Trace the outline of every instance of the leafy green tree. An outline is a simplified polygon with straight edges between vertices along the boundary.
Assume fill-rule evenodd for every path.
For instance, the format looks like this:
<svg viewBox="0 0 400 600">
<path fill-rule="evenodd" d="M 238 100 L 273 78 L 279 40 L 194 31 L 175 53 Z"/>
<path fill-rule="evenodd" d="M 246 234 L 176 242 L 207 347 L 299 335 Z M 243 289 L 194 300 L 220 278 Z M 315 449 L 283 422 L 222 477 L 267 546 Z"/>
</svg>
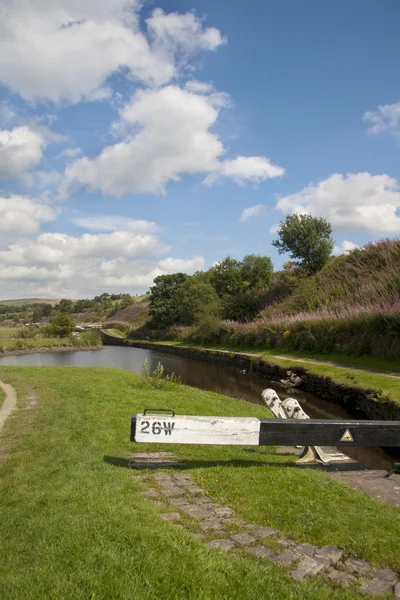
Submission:
<svg viewBox="0 0 400 600">
<path fill-rule="evenodd" d="M 264 303 L 265 295 L 265 291 L 262 287 L 257 289 L 248 289 L 245 291 L 225 299 L 223 303 L 222 316 L 225 319 L 243 322 L 250 321 L 257 317 Z"/>
<path fill-rule="evenodd" d="M 280 222 L 278 232 L 279 239 L 271 242 L 278 250 L 279 254 L 288 253 L 298 266 L 304 269 L 310 274 L 315 274 L 326 264 L 330 257 L 334 246 L 334 242 L 332 238 L 332 227 L 323 217 L 313 217 L 309 215 L 302 215 L 294 214 L 287 216 L 285 220 Z"/>
<path fill-rule="evenodd" d="M 51 317 L 50 324 L 46 329 L 47 333 L 53 336 L 62 338 L 66 337 L 71 334 L 75 327 L 74 323 L 70 317 L 70 316 L 64 313 L 61 313 L 55 317 Z"/>
<path fill-rule="evenodd" d="M 149 296 L 150 304 L 151 326 L 158 328 L 165 328 L 175 323 L 179 322 L 179 292 L 181 287 L 187 279 L 187 275 L 182 273 L 177 273 L 173 274 L 157 276 L 154 280 L 154 286 L 151 287 Z"/>
<path fill-rule="evenodd" d="M 205 278 L 200 275 L 197 275 L 187 278 L 180 288 L 177 298 L 179 306 L 179 323 L 186 325 L 191 325 L 198 322 L 203 316 L 205 312 L 211 313 L 218 316 L 220 309 L 220 301 L 217 293 L 214 287 Z"/>
<path fill-rule="evenodd" d="M 74 309 L 74 305 L 72 301 L 67 299 L 62 299 L 56 307 L 59 312 L 66 313 L 72 313 Z"/>
<path fill-rule="evenodd" d="M 125 308 L 133 304 L 134 302 L 134 298 L 128 293 L 124 293 L 126 294 L 122 294 L 121 299 L 120 307 L 123 308 Z"/>
<path fill-rule="evenodd" d="M 34 309 L 32 315 L 32 320 L 35 324 L 36 323 L 42 319 L 43 315 L 43 309 L 42 305 L 38 304 L 34 306 Z"/>
<path fill-rule="evenodd" d="M 239 293 L 244 290 L 244 286 L 241 271 L 241 263 L 238 261 L 228 256 L 221 262 L 210 268 L 208 272 L 208 276 L 211 283 L 214 287 L 219 297 L 221 298 Z"/>
<path fill-rule="evenodd" d="M 251 254 L 244 257 L 240 266 L 241 276 L 245 289 L 254 288 L 261 288 L 267 286 L 271 281 L 273 270 L 273 265 L 270 257 Z"/>
<path fill-rule="evenodd" d="M 44 317 L 48 317 L 52 314 L 53 310 L 53 308 L 51 304 L 44 304 L 42 305 L 43 315 Z"/>
</svg>

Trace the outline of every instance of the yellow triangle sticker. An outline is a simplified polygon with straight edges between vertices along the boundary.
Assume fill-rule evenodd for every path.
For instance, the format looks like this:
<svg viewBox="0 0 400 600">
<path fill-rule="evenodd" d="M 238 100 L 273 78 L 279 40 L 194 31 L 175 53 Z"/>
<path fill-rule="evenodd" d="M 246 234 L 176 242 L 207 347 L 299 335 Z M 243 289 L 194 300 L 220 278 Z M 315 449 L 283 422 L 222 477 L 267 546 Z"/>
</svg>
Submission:
<svg viewBox="0 0 400 600">
<path fill-rule="evenodd" d="M 353 442 L 354 440 L 352 435 L 349 429 L 346 429 L 344 433 L 340 439 L 341 442 Z"/>
</svg>

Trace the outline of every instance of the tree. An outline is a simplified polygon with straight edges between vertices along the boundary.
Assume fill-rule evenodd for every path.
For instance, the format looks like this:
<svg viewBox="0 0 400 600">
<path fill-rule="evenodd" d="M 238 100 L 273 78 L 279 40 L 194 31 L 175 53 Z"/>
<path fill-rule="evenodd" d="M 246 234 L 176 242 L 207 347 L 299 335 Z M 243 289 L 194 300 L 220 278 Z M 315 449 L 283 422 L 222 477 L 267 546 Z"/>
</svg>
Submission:
<svg viewBox="0 0 400 600">
<path fill-rule="evenodd" d="M 187 278 L 180 288 L 177 298 L 179 307 L 179 322 L 184 325 L 191 325 L 198 322 L 203 316 L 205 312 L 211 313 L 218 316 L 220 308 L 220 301 L 215 289 L 212 285 L 201 276 L 202 274 Z"/>
<path fill-rule="evenodd" d="M 70 300 L 66 299 L 62 299 L 56 307 L 58 311 L 62 312 L 63 313 L 72 313 L 74 308 L 73 302 Z"/>
<path fill-rule="evenodd" d="M 50 324 L 47 328 L 47 333 L 54 336 L 63 338 L 68 336 L 74 330 L 75 326 L 70 316 L 64 313 L 60 313 L 57 317 L 51 317 Z"/>
<path fill-rule="evenodd" d="M 310 215 L 302 215 L 294 214 L 287 216 L 285 220 L 279 223 L 278 233 L 279 239 L 272 242 L 280 254 L 288 252 L 297 265 L 304 269 L 310 274 L 315 274 L 326 264 L 330 257 L 334 246 L 334 242 L 332 238 L 332 226 L 322 217 L 317 218 Z"/>
<path fill-rule="evenodd" d="M 241 273 L 241 263 L 238 261 L 228 256 L 221 262 L 210 268 L 208 272 L 209 280 L 214 287 L 219 297 L 223 298 L 227 296 L 231 296 L 241 292 L 244 288 Z"/>
<path fill-rule="evenodd" d="M 270 257 L 251 254 L 244 257 L 241 263 L 241 267 L 240 267 L 242 279 L 245 289 L 253 288 L 261 288 L 267 286 L 271 281 L 273 270 L 273 265 Z"/>
<path fill-rule="evenodd" d="M 179 291 L 188 276 L 182 273 L 177 273 L 173 274 L 157 276 L 154 280 L 155 285 L 151 287 L 149 296 L 150 304 L 151 326 L 158 328 L 165 328 L 179 321 Z"/>
</svg>

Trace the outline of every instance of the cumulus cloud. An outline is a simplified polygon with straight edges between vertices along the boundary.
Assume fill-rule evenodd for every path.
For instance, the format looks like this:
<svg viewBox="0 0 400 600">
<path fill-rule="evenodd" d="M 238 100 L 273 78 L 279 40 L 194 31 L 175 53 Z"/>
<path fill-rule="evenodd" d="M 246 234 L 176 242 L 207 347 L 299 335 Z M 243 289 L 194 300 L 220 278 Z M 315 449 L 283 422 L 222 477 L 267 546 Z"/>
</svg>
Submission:
<svg viewBox="0 0 400 600">
<path fill-rule="evenodd" d="M 333 254 L 338 255 L 347 254 L 351 251 L 359 247 L 358 245 L 350 241 L 346 240 L 344 240 L 341 245 L 335 245 L 334 247 Z"/>
<path fill-rule="evenodd" d="M 27 235 L 37 233 L 42 222 L 47 222 L 51 221 L 55 218 L 55 214 L 51 207 L 24 196 L 12 195 L 8 197 L 0 197 L 0 233 L 8 236 L 19 235 Z"/>
<path fill-rule="evenodd" d="M 297 193 L 279 198 L 276 207 L 285 213 L 305 213 L 326 218 L 336 230 L 359 230 L 375 232 L 395 233 L 400 231 L 400 187 L 397 180 L 385 174 L 379 175 L 373 175 L 368 172 L 345 175 L 335 174 L 316 184 L 311 184 Z"/>
<path fill-rule="evenodd" d="M 373 135 L 377 135 L 386 132 L 396 135 L 400 135 L 400 102 L 388 105 L 381 105 L 377 107 L 376 111 L 367 111 L 363 116 L 363 120 L 370 124 L 367 132 Z"/>
<path fill-rule="evenodd" d="M 109 98 L 111 91 L 104 83 L 110 75 L 124 69 L 133 77 L 148 85 L 163 85 L 179 73 L 179 69 L 190 55 L 199 50 L 213 50 L 225 41 L 216 28 L 205 28 L 195 14 L 166 14 L 160 9 L 156 9 L 147 21 L 149 39 L 140 29 L 138 10 L 142 4 L 137 0 L 31 0 L 8 0 L 0 6 L 0 80 L 27 100 L 46 99 L 56 102 L 64 100 L 74 103 L 83 99 L 100 100 Z"/>
<path fill-rule="evenodd" d="M 151 17 L 146 20 L 149 32 L 153 40 L 153 46 L 157 52 L 168 55 L 182 55 L 193 54 L 201 50 L 207 50 L 212 51 L 217 49 L 221 45 L 227 42 L 226 38 L 222 37 L 219 30 L 213 27 L 210 27 L 204 30 L 200 21 L 193 13 L 180 14 L 175 12 L 167 14 L 160 8 L 156 8 L 153 12 Z"/>
<path fill-rule="evenodd" d="M 282 175 L 285 170 L 272 164 L 265 157 L 238 157 L 232 160 L 220 160 L 225 150 L 222 142 L 217 134 L 211 130 L 217 119 L 220 109 L 229 105 L 229 98 L 222 93 L 197 94 L 177 86 L 170 85 L 158 90 L 147 89 L 138 91 L 130 103 L 121 110 L 121 117 L 125 123 L 133 127 L 135 131 L 120 142 L 106 148 L 95 158 L 84 157 L 74 162 L 67 167 L 61 192 L 65 197 L 73 184 L 84 185 L 93 190 L 100 189 L 103 193 L 119 196 L 129 192 L 140 193 L 164 193 L 167 182 L 180 180 L 185 174 L 208 173 L 204 183 L 210 184 L 220 177 L 231 177 L 235 182 L 258 181 Z"/>
<path fill-rule="evenodd" d="M 257 205 L 250 206 L 243 210 L 240 216 L 240 221 L 245 222 L 243 221 L 247 221 L 250 218 L 261 215 L 265 212 L 265 206 L 261 204 L 257 204 Z"/>
<path fill-rule="evenodd" d="M 204 268 L 204 259 L 200 256 L 186 259 L 168 258 L 159 258 L 170 249 L 153 233 L 143 233 L 146 222 L 137 221 L 131 226 L 139 231 L 114 231 L 110 233 L 91 234 L 87 233 L 80 236 L 74 236 L 58 233 L 45 233 L 32 240 L 26 239 L 12 244 L 0 252 L 0 277 L 2 294 L 10 295 L 43 294 L 54 296 L 80 297 L 95 294 L 104 289 L 129 291 L 133 293 L 145 291 L 152 283 L 153 279 L 159 275 L 171 273 L 179 270 L 190 274 L 199 269 Z M 153 228 L 154 224 L 149 223 L 149 230 Z"/>
<path fill-rule="evenodd" d="M 13 178 L 24 178 L 30 170 L 39 164 L 43 156 L 43 151 L 47 143 L 45 137 L 38 131 L 36 131 L 27 126 L 20 126 L 10 130 L 0 130 L 0 178 L 8 179 Z"/>
<path fill-rule="evenodd" d="M 268 158 L 256 156 L 250 157 L 239 156 L 232 160 L 224 160 L 220 162 L 214 173 L 210 173 L 203 182 L 210 185 L 220 177 L 231 178 L 238 184 L 242 184 L 246 182 L 253 182 L 258 183 L 267 179 L 276 178 L 284 175 L 285 171 L 282 167 L 272 164 Z"/>
</svg>

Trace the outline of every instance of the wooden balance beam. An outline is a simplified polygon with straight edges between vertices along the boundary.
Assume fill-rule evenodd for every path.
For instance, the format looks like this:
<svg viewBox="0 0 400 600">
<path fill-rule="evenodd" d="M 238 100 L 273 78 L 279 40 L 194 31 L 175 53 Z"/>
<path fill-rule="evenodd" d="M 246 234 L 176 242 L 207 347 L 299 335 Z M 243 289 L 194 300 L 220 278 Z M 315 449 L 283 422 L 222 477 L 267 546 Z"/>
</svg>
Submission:
<svg viewBox="0 0 400 600">
<path fill-rule="evenodd" d="M 337 419 L 328 420 L 310 419 L 304 420 L 286 419 L 269 419 L 199 416 L 177 416 L 171 409 L 146 409 L 143 414 L 133 414 L 131 421 L 131 441 L 136 442 L 180 444 L 204 444 L 256 446 L 261 445 L 306 446 L 373 446 L 400 447 L 400 421 L 341 420 Z M 149 412 L 166 413 L 171 414 L 146 414 Z"/>
</svg>

